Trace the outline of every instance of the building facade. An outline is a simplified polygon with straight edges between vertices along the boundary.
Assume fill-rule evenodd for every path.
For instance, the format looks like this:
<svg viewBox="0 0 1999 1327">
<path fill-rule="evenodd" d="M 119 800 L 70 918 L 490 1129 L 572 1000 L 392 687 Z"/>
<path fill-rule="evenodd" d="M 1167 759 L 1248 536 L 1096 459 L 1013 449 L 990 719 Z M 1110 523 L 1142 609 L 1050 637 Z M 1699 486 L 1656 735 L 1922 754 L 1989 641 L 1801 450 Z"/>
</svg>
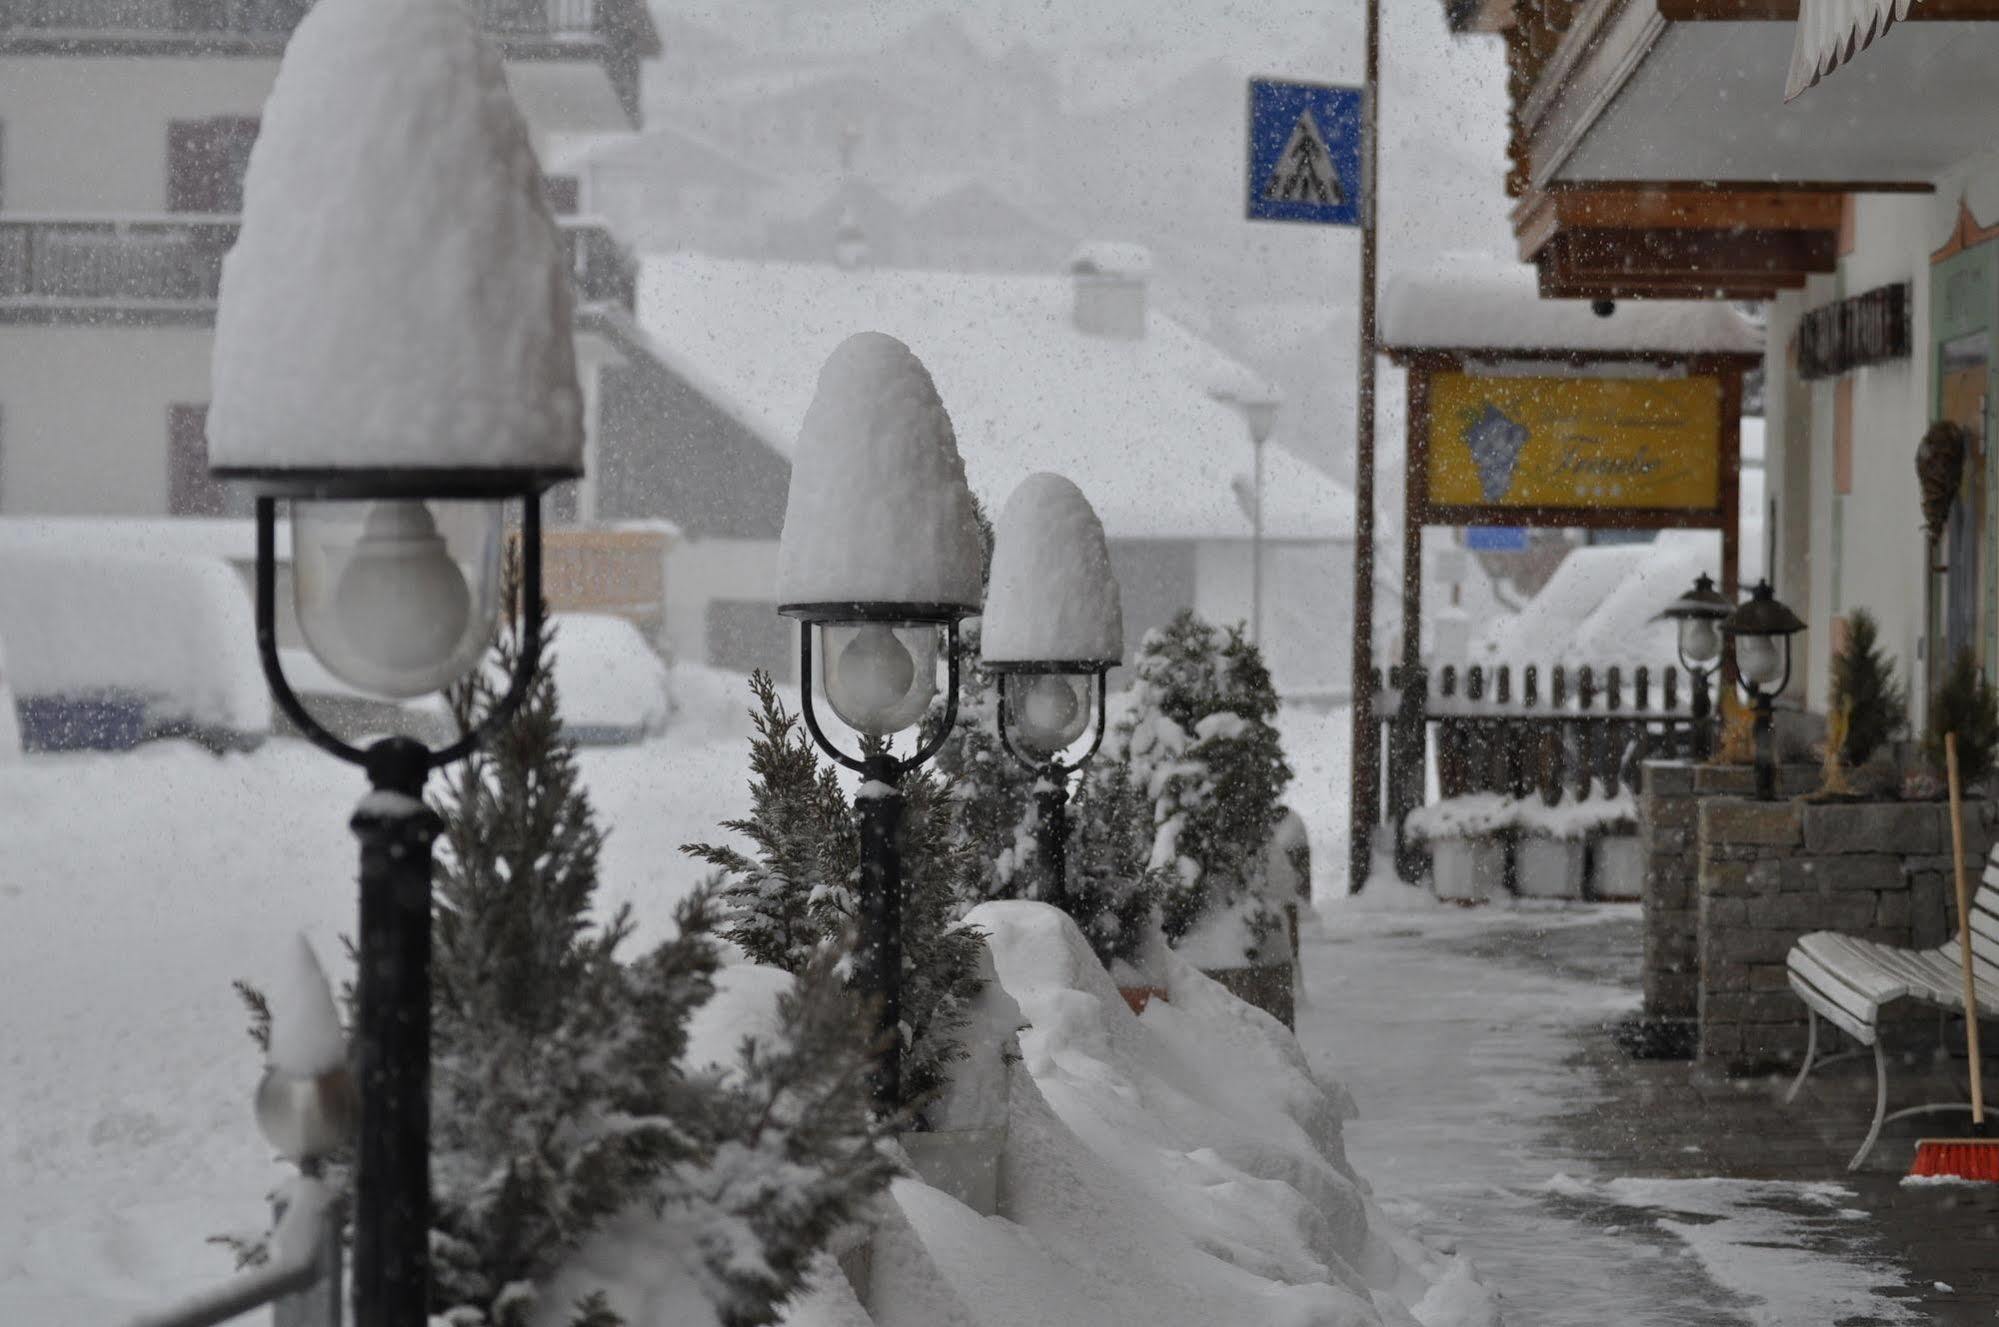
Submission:
<svg viewBox="0 0 1999 1327">
<path fill-rule="evenodd" d="M 222 259 L 234 241 L 249 151 L 287 39 L 309 5 L 298 0 L 0 0 L 0 515 L 235 515 L 244 499 L 208 479 L 204 428 L 215 303 Z M 565 135 L 628 130 L 638 109 L 638 62 L 658 49 L 642 0 L 475 0 L 474 15 L 506 57 L 509 80 L 542 156 Z M 594 435 L 598 378 L 605 367 L 622 362 L 633 295 L 631 267 L 603 227 L 572 215 L 561 219 L 576 278 L 578 354 Z M 549 192 L 556 211 L 574 213 L 574 183 L 556 178 Z M 563 500 L 586 514 L 594 498 L 587 492 Z"/>
<path fill-rule="evenodd" d="M 1921 722 L 1942 663 L 1967 648 L 1990 677 L 1999 658 L 1999 522 L 1990 441 L 1999 331 L 1999 163 L 1988 130 L 1999 89 L 1989 74 L 1999 54 L 1999 3 L 1918 6 L 1899 24 L 1890 0 L 1831 6 L 1816 0 L 1785 6 L 1621 0 L 1461 0 L 1448 8 L 1459 30 L 1499 33 L 1510 71 L 1511 191 L 1520 257 L 1535 266 L 1543 294 L 1618 300 L 1679 296 L 1765 304 L 1766 548 L 1774 590 L 1808 621 L 1788 702 L 1823 712 L 1845 623 L 1861 608 L 1875 615 Z M 1916 460 L 1925 432 L 1943 420 L 1962 426 L 1967 441 L 1936 547 L 1926 537 Z"/>
</svg>

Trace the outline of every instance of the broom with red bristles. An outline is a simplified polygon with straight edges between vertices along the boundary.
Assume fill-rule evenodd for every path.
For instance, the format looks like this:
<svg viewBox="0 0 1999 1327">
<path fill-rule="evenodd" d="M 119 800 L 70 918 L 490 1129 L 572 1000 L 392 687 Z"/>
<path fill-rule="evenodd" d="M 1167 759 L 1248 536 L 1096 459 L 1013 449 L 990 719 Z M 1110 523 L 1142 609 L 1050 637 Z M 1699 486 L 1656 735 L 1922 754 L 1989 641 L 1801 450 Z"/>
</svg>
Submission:
<svg viewBox="0 0 1999 1327">
<path fill-rule="evenodd" d="M 1965 871 L 1960 782 L 1955 733 L 1945 735 L 1955 873 L 1955 884 L 1964 985 L 1963 994 L 1971 1092 L 1973 1138 L 1919 1140 L 1911 1175 L 1915 1177 L 1952 1177 L 1974 1181 L 1999 1182 L 1999 1139 L 1986 1138 L 1973 947 L 1970 919 L 1970 901 Z"/>
</svg>

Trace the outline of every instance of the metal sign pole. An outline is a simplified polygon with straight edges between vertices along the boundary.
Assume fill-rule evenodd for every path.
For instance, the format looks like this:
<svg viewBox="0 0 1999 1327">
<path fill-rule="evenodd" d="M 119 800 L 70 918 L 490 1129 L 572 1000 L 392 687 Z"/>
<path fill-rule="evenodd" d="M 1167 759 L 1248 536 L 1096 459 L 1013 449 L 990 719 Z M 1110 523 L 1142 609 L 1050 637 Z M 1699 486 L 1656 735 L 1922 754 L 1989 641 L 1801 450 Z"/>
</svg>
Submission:
<svg viewBox="0 0 1999 1327">
<path fill-rule="evenodd" d="M 1360 893 L 1371 871 L 1374 832 L 1380 818 L 1380 735 L 1372 692 L 1373 660 L 1376 296 L 1377 134 L 1380 79 L 1379 0 L 1366 0 L 1364 100 L 1362 122 L 1361 272 L 1355 470 L 1354 622 L 1351 681 L 1349 892 Z M 1405 633 L 1419 624 L 1404 623 Z"/>
</svg>

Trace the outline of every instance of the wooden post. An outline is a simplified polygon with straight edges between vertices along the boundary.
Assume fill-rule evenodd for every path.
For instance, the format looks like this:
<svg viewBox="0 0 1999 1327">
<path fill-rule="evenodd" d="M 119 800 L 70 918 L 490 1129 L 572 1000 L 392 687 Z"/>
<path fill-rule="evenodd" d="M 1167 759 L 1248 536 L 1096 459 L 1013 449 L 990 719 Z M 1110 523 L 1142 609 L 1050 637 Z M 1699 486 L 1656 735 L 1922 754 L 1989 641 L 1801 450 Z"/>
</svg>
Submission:
<svg viewBox="0 0 1999 1327">
<path fill-rule="evenodd" d="M 1380 819 L 1380 737 L 1372 694 L 1366 684 L 1373 670 L 1373 620 L 1375 449 L 1376 267 L 1376 146 L 1380 76 L 1379 0 L 1366 0 L 1362 136 L 1361 265 L 1356 422 L 1354 624 L 1351 673 L 1353 684 L 1350 777 L 1349 892 L 1360 893 L 1371 870 L 1374 831 Z"/>
</svg>

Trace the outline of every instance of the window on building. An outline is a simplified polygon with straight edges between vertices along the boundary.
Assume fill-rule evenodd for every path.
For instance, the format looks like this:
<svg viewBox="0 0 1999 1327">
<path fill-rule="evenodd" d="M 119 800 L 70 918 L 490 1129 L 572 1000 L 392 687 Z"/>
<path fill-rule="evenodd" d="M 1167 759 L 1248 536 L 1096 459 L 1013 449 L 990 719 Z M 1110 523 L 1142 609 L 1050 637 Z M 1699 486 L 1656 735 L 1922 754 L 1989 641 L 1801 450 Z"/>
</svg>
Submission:
<svg viewBox="0 0 1999 1327">
<path fill-rule="evenodd" d="M 208 446 L 205 432 L 207 405 L 177 404 L 169 407 L 168 508 L 169 515 L 199 517 L 242 516 L 253 514 L 253 498 L 239 486 L 218 481 L 209 474 Z"/>
<path fill-rule="evenodd" d="M 224 116 L 171 122 L 168 133 L 168 209 L 175 212 L 235 214 L 242 210 L 244 176 L 260 122 L 256 117 Z"/>
<path fill-rule="evenodd" d="M 551 212 L 558 216 L 576 215 L 579 210 L 580 187 L 578 177 L 571 175 L 549 175 L 544 177 L 543 184 L 544 195 Z"/>
</svg>

